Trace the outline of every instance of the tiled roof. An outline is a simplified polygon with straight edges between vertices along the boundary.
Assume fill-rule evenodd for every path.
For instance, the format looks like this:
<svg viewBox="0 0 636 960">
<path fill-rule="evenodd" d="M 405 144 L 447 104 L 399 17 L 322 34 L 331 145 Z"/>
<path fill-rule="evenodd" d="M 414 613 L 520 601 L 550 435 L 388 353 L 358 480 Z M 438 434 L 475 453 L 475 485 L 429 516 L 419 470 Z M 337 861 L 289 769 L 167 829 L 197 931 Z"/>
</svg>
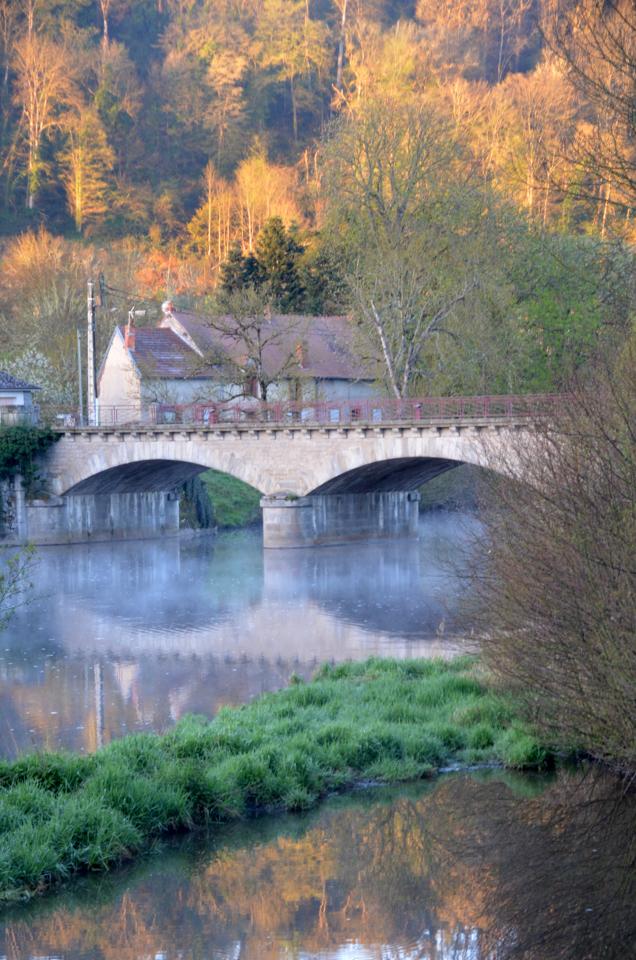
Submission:
<svg viewBox="0 0 636 960">
<path fill-rule="evenodd" d="M 16 378 L 7 372 L 0 370 L 0 390 L 16 390 L 20 391 L 25 390 L 40 390 L 41 387 Z"/>
<path fill-rule="evenodd" d="M 290 358 L 298 359 L 298 365 L 304 374 L 319 379 L 372 380 L 377 377 L 377 366 L 361 358 L 355 344 L 355 332 L 349 318 L 341 316 L 272 315 L 263 325 L 263 360 L 267 376 L 275 377 L 281 371 L 291 371 Z M 242 366 L 245 362 L 246 343 L 240 338 L 221 331 L 232 331 L 232 317 L 213 318 L 208 322 L 200 316 L 174 310 L 162 323 L 168 325 L 171 316 L 207 358 L 224 353 Z"/>
<path fill-rule="evenodd" d="M 131 353 L 142 377 L 146 379 L 208 379 L 214 375 L 214 367 L 205 361 L 178 336 L 169 328 L 137 327 L 135 331 L 135 348 Z"/>
</svg>

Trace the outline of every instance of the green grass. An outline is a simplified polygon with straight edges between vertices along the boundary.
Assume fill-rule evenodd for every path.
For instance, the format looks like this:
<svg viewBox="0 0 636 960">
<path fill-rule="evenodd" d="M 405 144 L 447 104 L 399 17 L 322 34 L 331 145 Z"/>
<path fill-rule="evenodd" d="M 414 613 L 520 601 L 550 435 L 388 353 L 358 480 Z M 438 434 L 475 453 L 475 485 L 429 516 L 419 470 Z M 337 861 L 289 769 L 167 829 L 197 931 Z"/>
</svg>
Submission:
<svg viewBox="0 0 636 960">
<path fill-rule="evenodd" d="M 215 523 L 222 528 L 237 528 L 247 526 L 257 522 L 260 518 L 260 493 L 252 487 L 229 475 L 215 471 L 207 471 L 199 476 L 206 486 L 213 505 Z"/>
<path fill-rule="evenodd" d="M 295 680 L 288 689 L 270 694 L 239 708 L 224 708 L 213 721 L 188 716 L 165 735 L 137 734 L 119 740 L 89 757 L 60 754 L 36 754 L 0 764 L 0 902 L 29 896 L 82 872 L 108 869 L 149 847 L 160 835 L 239 818 L 262 810 L 306 810 L 328 792 L 368 780 L 389 782 L 426 777 L 448 763 L 501 762 L 515 768 L 544 765 L 548 754 L 516 716 L 511 704 L 489 690 L 470 659 L 394 661 L 374 658 L 362 663 L 323 667 L 311 683 Z"/>
</svg>

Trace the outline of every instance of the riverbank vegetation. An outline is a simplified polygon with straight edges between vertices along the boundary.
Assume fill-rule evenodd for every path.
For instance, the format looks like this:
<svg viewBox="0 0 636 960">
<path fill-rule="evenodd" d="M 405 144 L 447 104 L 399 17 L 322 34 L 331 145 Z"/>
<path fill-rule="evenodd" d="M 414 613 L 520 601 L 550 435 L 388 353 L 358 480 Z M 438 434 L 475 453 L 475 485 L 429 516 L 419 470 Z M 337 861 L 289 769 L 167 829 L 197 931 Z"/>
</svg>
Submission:
<svg viewBox="0 0 636 960">
<path fill-rule="evenodd" d="M 0 425 L 0 481 L 13 480 L 16 476 L 20 476 L 24 487 L 27 494 L 32 494 L 38 480 L 37 469 L 35 463 L 37 456 L 50 448 L 53 444 L 59 440 L 59 435 L 50 426 L 20 425 L 5 425 Z"/>
<path fill-rule="evenodd" d="M 206 488 L 209 499 L 213 506 L 215 523 L 220 529 L 246 527 L 260 522 L 260 493 L 252 487 L 229 475 L 215 471 L 207 471 L 201 475 L 201 479 Z"/>
<path fill-rule="evenodd" d="M 519 768 L 540 766 L 549 761 L 549 751 L 537 741 L 528 726 L 518 720 L 513 703 L 492 691 L 474 661 L 462 658 L 449 662 L 439 660 L 401 661 L 372 659 L 362 663 L 323 667 L 312 682 L 293 681 L 289 688 L 238 708 L 223 708 L 214 720 L 187 717 L 166 735 L 138 734 L 116 741 L 94 755 L 36 754 L 0 764 L 0 899 L 6 901 L 35 894 L 82 871 L 105 870 L 145 849 L 160 835 L 246 816 L 266 809 L 295 810 L 309 808 L 327 793 L 363 781 L 389 782 L 428 776 L 449 763 L 496 762 Z"/>
<path fill-rule="evenodd" d="M 527 0 L 523 2 L 400 0 L 248 0 L 239 4 L 223 0 L 107 0 L 0 0 L 0 233 L 0 363 L 43 386 L 43 402 L 71 406 L 77 398 L 76 327 L 85 310 L 85 279 L 100 276 L 97 333 L 99 354 L 133 305 L 146 310 L 146 323 L 154 323 L 166 298 L 207 316 L 219 306 L 219 288 L 259 290 L 263 311 L 348 313 L 355 324 L 362 355 L 380 359 L 379 387 L 393 395 L 553 391 L 633 309 L 634 176 L 632 99 L 636 29 L 631 1 Z"/>
<path fill-rule="evenodd" d="M 477 545 L 475 581 L 481 607 L 483 653 L 490 669 L 526 708 L 526 714 L 546 736 L 579 745 L 594 756 L 636 776 L 636 566 L 636 332 L 615 358 L 601 359 L 575 385 L 557 420 L 538 430 L 536 442 L 513 444 L 508 454 L 508 469 L 522 473 L 524 484 L 490 476 L 483 499 L 481 537 Z"/>
<path fill-rule="evenodd" d="M 242 528 L 258 524 L 261 518 L 260 507 L 260 493 L 252 487 L 229 475 L 216 471 L 208 470 L 185 483 L 181 489 L 180 519 L 182 527 L 194 529 L 229 529 Z"/>
</svg>

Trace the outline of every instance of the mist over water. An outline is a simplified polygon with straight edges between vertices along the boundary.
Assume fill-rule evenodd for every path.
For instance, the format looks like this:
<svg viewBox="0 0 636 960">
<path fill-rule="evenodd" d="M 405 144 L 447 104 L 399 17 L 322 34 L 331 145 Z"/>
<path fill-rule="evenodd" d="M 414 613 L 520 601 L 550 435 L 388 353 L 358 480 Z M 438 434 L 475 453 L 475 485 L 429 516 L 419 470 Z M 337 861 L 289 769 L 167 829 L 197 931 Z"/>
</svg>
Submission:
<svg viewBox="0 0 636 960">
<path fill-rule="evenodd" d="M 404 657 L 450 655 L 467 648 L 456 632 L 455 611 L 466 585 L 456 571 L 475 520 L 468 515 L 433 514 L 422 520 L 419 540 L 378 542 L 305 550 L 263 550 L 260 531 L 250 530 L 203 538 L 39 548 L 34 600 L 18 612 L 0 639 L 0 755 L 11 757 L 33 748 L 67 748 L 86 752 L 134 730 L 164 730 L 190 711 L 211 716 L 223 705 L 244 702 L 263 692 L 286 685 L 292 672 L 307 677 L 325 660 L 361 659 L 373 655 Z"/>
</svg>

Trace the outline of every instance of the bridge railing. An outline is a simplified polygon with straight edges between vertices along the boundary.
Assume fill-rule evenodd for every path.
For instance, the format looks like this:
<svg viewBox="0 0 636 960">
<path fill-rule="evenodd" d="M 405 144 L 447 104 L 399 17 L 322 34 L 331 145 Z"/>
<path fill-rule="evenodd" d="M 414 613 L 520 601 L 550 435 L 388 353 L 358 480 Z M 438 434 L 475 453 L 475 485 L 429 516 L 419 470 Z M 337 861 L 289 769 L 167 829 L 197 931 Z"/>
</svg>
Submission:
<svg viewBox="0 0 636 960">
<path fill-rule="evenodd" d="M 246 399 L 230 403 L 200 402 L 185 404 L 153 403 L 145 405 L 115 406 L 99 405 L 99 426 L 154 425 L 187 424 L 202 426 L 233 423 L 310 424 L 336 425 L 341 424 L 488 420 L 516 420 L 524 418 L 540 418 L 555 415 L 562 407 L 566 398 L 561 395 L 544 394 L 540 395 L 503 395 L 460 397 L 434 397 L 399 399 L 385 398 L 366 398 L 353 400 L 262 403 L 256 400 Z M 80 426 L 80 419 L 74 410 L 50 412 L 49 418 L 61 426 Z"/>
</svg>

